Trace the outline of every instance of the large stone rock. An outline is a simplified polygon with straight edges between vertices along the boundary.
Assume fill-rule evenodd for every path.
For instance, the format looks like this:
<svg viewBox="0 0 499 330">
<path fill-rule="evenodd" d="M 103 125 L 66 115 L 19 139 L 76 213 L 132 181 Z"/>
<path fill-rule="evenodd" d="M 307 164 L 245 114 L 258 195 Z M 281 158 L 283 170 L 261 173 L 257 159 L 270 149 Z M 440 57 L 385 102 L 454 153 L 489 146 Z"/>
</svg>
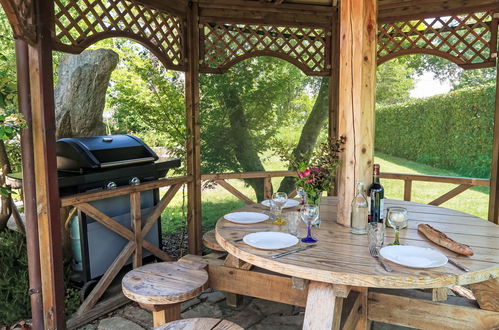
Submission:
<svg viewBox="0 0 499 330">
<path fill-rule="evenodd" d="M 120 329 L 127 330 L 144 330 L 144 328 L 143 328 L 137 324 L 124 318 L 115 316 L 115 317 L 106 318 L 100 321 L 100 322 L 97 329 L 100 330 L 122 330 Z"/>
<path fill-rule="evenodd" d="M 134 322 L 147 329 L 151 328 L 153 326 L 153 322 L 152 313 L 134 305 L 135 304 L 129 304 L 124 308 L 120 311 L 121 316 L 129 320 Z"/>
<path fill-rule="evenodd" d="M 105 134 L 105 128 L 102 116 L 105 104 L 105 97 L 111 74 L 118 62 L 119 56 L 114 51 L 105 49 L 99 49 L 95 50 L 87 50 L 78 55 L 65 55 L 61 57 L 58 76 L 59 81 L 55 90 L 56 128 L 56 135 L 57 139 L 64 137 L 86 136 L 101 135 Z"/>
<path fill-rule="evenodd" d="M 218 318 L 222 316 L 222 312 L 219 306 L 217 305 L 206 302 L 194 306 L 194 307 L 186 311 L 181 314 L 182 318 L 198 318 L 207 317 Z"/>
</svg>

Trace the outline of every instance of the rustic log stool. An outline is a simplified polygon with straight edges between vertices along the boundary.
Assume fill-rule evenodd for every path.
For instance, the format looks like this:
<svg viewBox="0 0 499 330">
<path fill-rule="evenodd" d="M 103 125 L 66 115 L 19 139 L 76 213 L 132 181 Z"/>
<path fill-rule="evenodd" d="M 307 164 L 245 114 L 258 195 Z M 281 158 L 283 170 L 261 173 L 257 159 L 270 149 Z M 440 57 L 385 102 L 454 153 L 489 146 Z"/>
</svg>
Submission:
<svg viewBox="0 0 499 330">
<path fill-rule="evenodd" d="M 236 324 L 230 321 L 212 318 L 192 318 L 190 319 L 185 319 L 171 322 L 163 325 L 154 329 L 155 330 L 244 330 L 243 328 Z"/>
<path fill-rule="evenodd" d="M 180 303 L 195 297 L 203 291 L 208 279 L 208 274 L 206 270 L 191 265 L 187 263 L 177 262 L 163 262 L 150 264 L 134 269 L 126 274 L 122 281 L 122 290 L 125 296 L 134 301 L 138 302 L 140 306 L 152 312 L 153 314 L 153 323 L 156 327 L 172 321 L 180 320 Z"/>
<path fill-rule="evenodd" d="M 225 250 L 217 243 L 215 235 L 215 230 L 210 230 L 204 234 L 202 238 L 204 246 L 212 250 L 217 251 L 225 252 Z"/>
</svg>

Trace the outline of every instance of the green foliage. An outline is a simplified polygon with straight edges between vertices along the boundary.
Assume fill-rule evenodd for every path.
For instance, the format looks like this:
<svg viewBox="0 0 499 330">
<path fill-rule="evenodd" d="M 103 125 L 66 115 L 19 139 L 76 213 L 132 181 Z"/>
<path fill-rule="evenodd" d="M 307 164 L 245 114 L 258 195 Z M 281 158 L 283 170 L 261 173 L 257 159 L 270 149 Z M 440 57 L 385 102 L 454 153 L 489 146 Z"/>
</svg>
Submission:
<svg viewBox="0 0 499 330">
<path fill-rule="evenodd" d="M 0 325 L 10 325 L 22 319 L 30 318 L 30 302 L 28 292 L 29 288 L 28 271 L 28 265 L 26 239 L 24 235 L 18 232 L 9 230 L 0 232 L 0 290 L 1 294 L 0 301 Z M 70 260 L 66 260 L 65 265 L 65 294 L 66 316 L 74 313 L 80 304 L 79 290 L 71 286 L 70 278 L 72 273 Z"/>
<path fill-rule="evenodd" d="M 296 181 L 296 186 L 303 188 L 310 200 L 314 202 L 314 204 L 318 201 L 323 191 L 328 191 L 333 187 L 337 169 L 341 166 L 340 153 L 344 150 L 343 146 L 346 141 L 345 137 L 343 136 L 339 138 L 331 138 L 326 142 L 322 143 L 315 149 L 309 164 L 302 163 L 297 166 L 298 170 L 298 178 Z"/>
<path fill-rule="evenodd" d="M 202 165 L 203 172 L 241 171 L 242 167 L 236 157 L 235 137 L 231 136 L 229 115 L 233 109 L 223 101 L 230 95 L 234 95 L 240 100 L 240 104 L 244 110 L 246 125 L 250 132 L 255 150 L 259 153 L 263 153 L 271 147 L 272 139 L 281 128 L 291 126 L 297 116 L 303 118 L 305 113 L 310 112 L 310 100 L 300 97 L 307 86 L 314 88 L 314 84 L 296 67 L 279 59 L 267 57 L 249 59 L 236 65 L 223 75 L 201 75 L 201 131 Z"/>
<path fill-rule="evenodd" d="M 118 53 L 120 60 L 117 68 L 113 71 L 106 101 L 106 118 L 110 133 L 132 133 L 144 139 L 146 143 L 152 146 L 166 147 L 170 156 L 185 160 L 185 142 L 186 138 L 185 119 L 184 73 L 167 70 L 152 54 L 139 44 L 125 39 L 111 39 L 98 42 L 93 48 L 109 48 Z"/>
<path fill-rule="evenodd" d="M 2 294 L 0 301 L 0 325 L 9 325 L 23 318 L 29 317 L 30 313 L 30 308 L 28 292 L 28 266 L 25 237 L 20 233 L 7 230 L 0 233 L 0 291 Z"/>
<path fill-rule="evenodd" d="M 460 72 L 458 78 L 452 82 L 453 90 L 468 88 L 472 88 L 489 84 L 495 83 L 496 77 L 496 67 L 492 68 L 488 68 L 469 70 L 464 70 Z"/>
<path fill-rule="evenodd" d="M 376 150 L 390 155 L 394 155 L 441 168 L 452 170 L 464 176 L 488 178 L 490 174 L 494 121 L 495 95 L 495 86 L 490 86 L 455 91 L 445 95 L 440 95 L 424 99 L 417 99 L 404 104 L 381 106 L 376 109 Z"/>
<path fill-rule="evenodd" d="M 405 61 L 400 58 L 396 58 L 377 67 L 376 78 L 377 76 L 376 93 L 376 102 L 379 104 L 391 104 L 403 102 L 410 96 L 410 90 L 413 89 L 415 84 L 412 76 L 416 70 L 407 65 Z"/>
</svg>

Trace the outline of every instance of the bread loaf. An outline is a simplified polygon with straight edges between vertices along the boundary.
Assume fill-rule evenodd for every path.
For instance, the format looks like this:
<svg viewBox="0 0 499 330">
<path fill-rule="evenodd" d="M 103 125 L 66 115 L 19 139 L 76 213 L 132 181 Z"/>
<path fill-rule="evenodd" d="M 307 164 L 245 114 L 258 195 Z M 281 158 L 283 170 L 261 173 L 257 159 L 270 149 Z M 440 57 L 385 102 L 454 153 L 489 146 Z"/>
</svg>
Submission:
<svg viewBox="0 0 499 330">
<path fill-rule="evenodd" d="M 468 256 L 472 256 L 473 252 L 471 248 L 467 245 L 457 242 L 450 238 L 442 232 L 438 230 L 427 224 L 418 224 L 418 231 L 422 233 L 428 239 L 433 242 L 454 252 L 464 255 Z"/>
</svg>

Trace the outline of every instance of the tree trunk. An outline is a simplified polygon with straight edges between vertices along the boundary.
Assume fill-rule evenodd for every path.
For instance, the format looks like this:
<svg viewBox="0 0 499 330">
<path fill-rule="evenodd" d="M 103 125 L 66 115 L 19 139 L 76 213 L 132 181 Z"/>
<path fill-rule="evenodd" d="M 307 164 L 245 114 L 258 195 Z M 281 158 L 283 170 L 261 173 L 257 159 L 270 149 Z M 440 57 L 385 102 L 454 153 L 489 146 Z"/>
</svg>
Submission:
<svg viewBox="0 0 499 330">
<path fill-rule="evenodd" d="M 0 165 L 1 169 L 0 178 L 0 186 L 5 186 L 6 175 L 11 172 L 10 163 L 7 153 L 5 144 L 3 140 L 0 140 Z M 4 230 L 10 217 L 12 213 L 12 210 L 10 202 L 10 196 L 5 196 L 1 195 L 0 198 L 0 232 Z"/>
<path fill-rule="evenodd" d="M 235 150 L 236 158 L 242 167 L 244 172 L 259 171 L 266 171 L 254 146 L 247 122 L 242 103 L 236 90 L 228 86 L 223 90 L 224 104 L 229 114 L 230 130 Z M 258 201 L 263 200 L 263 188 L 264 186 L 263 179 L 245 179 L 245 182 L 249 184 L 254 190 Z"/>
<path fill-rule="evenodd" d="M 321 129 L 328 117 L 328 95 L 329 77 L 323 77 L 321 83 L 318 95 L 309 117 L 303 127 L 298 144 L 297 145 L 293 152 L 293 159 L 298 163 L 305 162 L 309 162 L 313 150 L 317 142 Z M 278 191 L 289 192 L 293 190 L 295 185 L 295 177 L 286 177 L 281 183 Z M 290 170 L 297 170 L 291 165 L 287 168 Z"/>
</svg>

